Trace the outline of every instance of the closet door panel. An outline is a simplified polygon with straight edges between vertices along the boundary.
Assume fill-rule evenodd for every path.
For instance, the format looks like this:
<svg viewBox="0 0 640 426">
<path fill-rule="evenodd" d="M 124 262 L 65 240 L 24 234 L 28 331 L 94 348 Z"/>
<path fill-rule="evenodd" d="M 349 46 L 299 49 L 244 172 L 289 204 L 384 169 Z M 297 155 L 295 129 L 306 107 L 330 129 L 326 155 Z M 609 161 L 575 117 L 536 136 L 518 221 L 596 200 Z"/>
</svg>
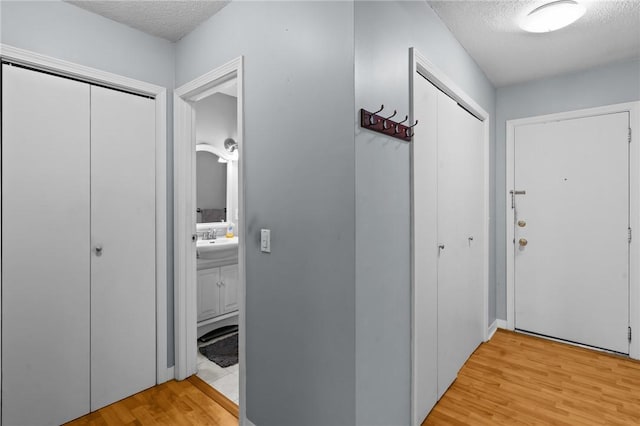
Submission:
<svg viewBox="0 0 640 426">
<path fill-rule="evenodd" d="M 91 209 L 92 213 L 91 300 L 91 409 L 95 410 L 154 385 L 156 368 L 155 267 L 155 106 L 153 100 L 99 87 L 91 87 Z"/>
<path fill-rule="evenodd" d="M 484 289 L 485 261 L 484 255 L 485 251 L 484 218 L 485 199 L 484 178 L 484 132 L 483 123 L 474 117 L 468 115 L 470 133 L 467 142 L 467 150 L 469 154 L 467 158 L 467 166 L 469 171 L 466 198 L 468 202 L 468 233 L 467 238 L 468 242 L 469 260 L 468 293 L 470 297 L 469 313 L 468 318 L 469 324 L 468 333 L 470 339 L 468 345 L 469 357 L 484 339 L 484 323 L 483 319 L 484 311 L 484 300 L 483 293 Z"/>
<path fill-rule="evenodd" d="M 13 66 L 2 65 L 2 387 L 2 424 L 7 425 L 39 425 L 63 423 L 89 412 L 89 271 L 90 257 L 89 234 L 89 85 L 79 82 Z"/>
<path fill-rule="evenodd" d="M 478 138 L 478 121 L 445 94 L 439 92 L 438 108 L 438 241 L 444 248 L 440 250 L 438 269 L 438 399 L 442 396 L 455 379 L 459 370 L 480 342 L 482 335 L 482 286 L 475 286 L 474 257 L 472 247 L 476 242 L 474 232 L 476 222 L 482 218 L 475 207 L 477 195 L 475 191 L 482 188 L 482 180 L 477 179 L 478 167 L 477 163 L 482 162 L 482 157 L 476 158 L 471 146 Z"/>
<path fill-rule="evenodd" d="M 414 282 L 413 305 L 413 360 L 414 402 L 412 424 L 421 424 L 437 401 L 437 268 L 438 264 L 437 205 L 437 107 L 438 89 L 420 75 L 415 77 L 414 96 L 414 118 L 420 121 L 421 130 L 415 135 L 411 144 L 412 164 L 411 170 L 412 188 L 412 225 L 413 229 L 412 254 L 412 273 Z"/>
</svg>

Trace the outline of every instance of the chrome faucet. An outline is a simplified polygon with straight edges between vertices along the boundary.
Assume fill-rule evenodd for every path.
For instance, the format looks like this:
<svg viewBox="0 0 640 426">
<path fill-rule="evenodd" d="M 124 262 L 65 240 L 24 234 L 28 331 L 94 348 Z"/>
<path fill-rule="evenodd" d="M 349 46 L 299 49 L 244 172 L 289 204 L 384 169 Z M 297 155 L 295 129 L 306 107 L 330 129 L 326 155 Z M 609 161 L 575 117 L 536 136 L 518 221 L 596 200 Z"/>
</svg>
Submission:
<svg viewBox="0 0 640 426">
<path fill-rule="evenodd" d="M 210 227 L 207 235 L 207 239 L 211 239 L 215 240 L 216 238 L 216 233 L 214 228 L 212 227 L 211 229 Z"/>
</svg>

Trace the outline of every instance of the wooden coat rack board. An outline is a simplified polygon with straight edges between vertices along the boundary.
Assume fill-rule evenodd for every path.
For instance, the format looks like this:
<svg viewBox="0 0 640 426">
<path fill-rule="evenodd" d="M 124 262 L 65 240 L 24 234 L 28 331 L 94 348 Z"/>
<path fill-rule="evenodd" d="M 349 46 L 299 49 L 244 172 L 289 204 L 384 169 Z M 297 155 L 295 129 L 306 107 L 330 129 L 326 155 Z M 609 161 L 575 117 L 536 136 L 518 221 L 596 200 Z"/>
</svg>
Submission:
<svg viewBox="0 0 640 426">
<path fill-rule="evenodd" d="M 360 123 L 361 127 L 370 130 L 405 141 L 410 142 L 414 134 L 412 128 L 418 124 L 418 119 L 413 125 L 409 126 L 401 124 L 408 120 L 408 116 L 405 116 L 405 119 L 399 122 L 391 120 L 398 112 L 394 110 L 393 114 L 387 117 L 384 117 L 378 114 L 382 112 L 385 105 L 381 105 L 380 109 L 375 112 L 370 112 L 364 109 L 360 109 L 361 115 L 361 119 Z"/>
</svg>

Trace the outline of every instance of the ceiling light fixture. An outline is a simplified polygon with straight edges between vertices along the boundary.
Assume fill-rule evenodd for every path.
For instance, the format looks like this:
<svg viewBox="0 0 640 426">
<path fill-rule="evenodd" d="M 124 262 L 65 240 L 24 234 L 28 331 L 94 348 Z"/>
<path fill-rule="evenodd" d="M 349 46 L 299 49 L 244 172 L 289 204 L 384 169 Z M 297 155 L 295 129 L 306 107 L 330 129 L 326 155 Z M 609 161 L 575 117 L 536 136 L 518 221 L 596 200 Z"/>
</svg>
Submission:
<svg viewBox="0 0 640 426">
<path fill-rule="evenodd" d="M 541 33 L 554 31 L 567 26 L 576 21 L 583 16 L 586 10 L 584 6 L 573 0 L 561 0 L 546 4 L 537 8 L 532 11 L 521 20 L 520 25 L 523 30 L 534 33 Z"/>
</svg>

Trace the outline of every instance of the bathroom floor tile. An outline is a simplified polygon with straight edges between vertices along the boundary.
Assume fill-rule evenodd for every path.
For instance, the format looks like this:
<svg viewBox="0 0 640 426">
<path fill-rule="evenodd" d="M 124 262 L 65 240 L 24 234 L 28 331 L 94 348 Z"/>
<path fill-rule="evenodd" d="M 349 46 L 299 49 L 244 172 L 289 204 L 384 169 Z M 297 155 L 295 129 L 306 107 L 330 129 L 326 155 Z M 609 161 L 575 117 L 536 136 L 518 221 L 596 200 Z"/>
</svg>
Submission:
<svg viewBox="0 0 640 426">
<path fill-rule="evenodd" d="M 238 404 L 239 398 L 239 364 L 224 368 L 219 366 L 198 352 L 197 357 L 197 376 L 212 387 L 220 392 L 233 402 Z"/>
<path fill-rule="evenodd" d="M 217 380 L 213 383 L 213 387 L 222 393 L 228 398 L 233 401 L 237 403 L 239 396 L 239 372 L 234 372 L 236 373 L 231 373 Z"/>
</svg>

